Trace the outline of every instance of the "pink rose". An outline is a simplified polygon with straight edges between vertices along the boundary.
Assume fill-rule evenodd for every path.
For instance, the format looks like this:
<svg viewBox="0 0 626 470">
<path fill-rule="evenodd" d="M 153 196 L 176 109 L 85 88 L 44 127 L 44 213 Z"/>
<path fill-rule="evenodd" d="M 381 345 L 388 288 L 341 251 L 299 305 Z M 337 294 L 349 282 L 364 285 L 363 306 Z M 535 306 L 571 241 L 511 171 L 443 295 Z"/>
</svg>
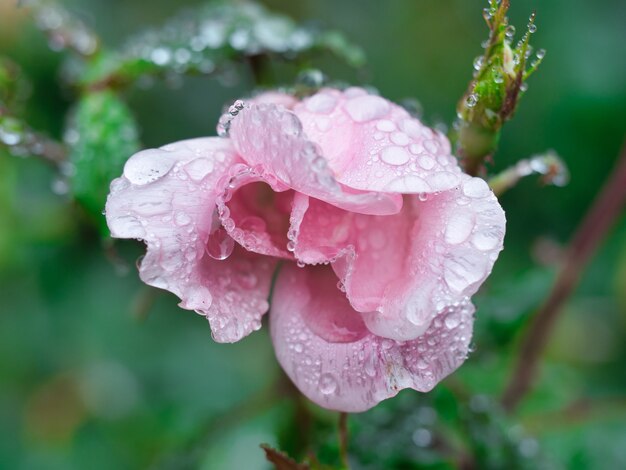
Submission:
<svg viewBox="0 0 626 470">
<path fill-rule="evenodd" d="M 472 332 L 474 308 L 470 299 L 490 272 L 501 248 L 506 224 L 503 211 L 485 182 L 462 173 L 445 137 L 409 115 L 403 108 L 356 87 L 345 90 L 326 89 L 301 101 L 279 92 L 260 96 L 246 104 L 238 101 L 220 121 L 221 138 L 199 138 L 137 153 L 126 162 L 123 176 L 113 181 L 105 212 L 113 237 L 142 239 L 148 248 L 139 270 L 143 282 L 176 293 L 183 308 L 195 310 L 208 318 L 215 341 L 234 342 L 261 327 L 261 317 L 270 309 L 271 334 L 278 360 L 291 379 L 308 398 L 326 408 L 352 412 L 365 410 L 405 388 L 428 391 L 465 361 Z M 271 299 L 268 304 L 271 280 L 282 259 Z"/>
</svg>

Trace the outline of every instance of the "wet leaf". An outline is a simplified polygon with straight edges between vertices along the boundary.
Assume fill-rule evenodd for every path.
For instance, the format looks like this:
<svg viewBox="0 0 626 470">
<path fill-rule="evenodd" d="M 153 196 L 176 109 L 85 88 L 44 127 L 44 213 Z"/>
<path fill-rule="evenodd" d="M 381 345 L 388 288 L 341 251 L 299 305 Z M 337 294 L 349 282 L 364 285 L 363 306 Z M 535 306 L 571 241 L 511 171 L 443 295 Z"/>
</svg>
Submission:
<svg viewBox="0 0 626 470">
<path fill-rule="evenodd" d="M 361 67 L 365 61 L 363 51 L 349 42 L 342 34 L 332 31 L 323 31 L 299 25 L 287 16 L 272 13 L 259 4 L 247 1 L 233 3 L 213 2 L 177 16 L 158 29 L 150 30 L 131 38 L 121 54 L 101 54 L 85 72 L 81 79 L 82 84 L 89 87 L 120 86 L 132 83 L 140 77 L 149 75 L 166 76 L 185 74 L 211 74 L 219 72 L 236 62 L 249 62 L 254 70 L 259 64 L 259 58 L 286 61 L 304 60 L 317 52 L 330 52 L 353 67 Z"/>
<path fill-rule="evenodd" d="M 66 131 L 66 139 L 70 147 L 70 161 L 72 165 L 71 190 L 75 198 L 98 223 L 102 228 L 106 227 L 102 213 L 111 180 L 121 174 L 125 161 L 139 149 L 136 124 L 128 107 L 112 92 L 106 90 L 85 95 L 78 104 L 72 124 Z"/>
</svg>

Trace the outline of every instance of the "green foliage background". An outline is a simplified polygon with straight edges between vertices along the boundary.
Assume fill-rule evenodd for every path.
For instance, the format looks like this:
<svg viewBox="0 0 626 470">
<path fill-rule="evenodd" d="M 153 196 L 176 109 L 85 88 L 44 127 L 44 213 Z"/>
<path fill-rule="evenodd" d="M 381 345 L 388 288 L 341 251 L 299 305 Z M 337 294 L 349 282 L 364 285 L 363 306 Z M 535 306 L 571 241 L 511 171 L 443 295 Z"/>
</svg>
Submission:
<svg viewBox="0 0 626 470">
<path fill-rule="evenodd" d="M 336 463 L 334 415 L 272 392 L 280 375 L 265 328 L 234 346 L 213 343 L 205 319 L 176 307 L 176 298 L 140 285 L 133 262 L 143 251 L 139 244 L 123 243 L 113 252 L 70 200 L 51 191 L 57 177 L 51 167 L 36 159 L 12 157 L 0 149 L 0 468 L 175 468 L 244 469 L 266 468 L 259 442 L 279 446 L 299 457 L 309 444 L 324 463 Z M 427 397 L 408 390 L 371 411 L 351 418 L 351 453 L 355 468 L 455 468 L 470 459 L 480 468 L 626 468 L 626 219 L 622 217 L 588 268 L 574 297 L 568 302 L 550 343 L 536 388 L 512 418 L 502 415 L 495 402 L 505 383 L 526 321 L 548 292 L 555 270 L 552 255 L 567 242 L 610 171 L 624 139 L 626 107 L 626 3 L 619 0 L 598 2 L 514 0 L 510 17 L 520 30 L 532 8 L 539 14 L 533 43 L 549 51 L 511 123 L 505 125 L 493 171 L 548 148 L 555 148 L 570 167 L 571 182 L 566 188 L 542 187 L 530 177 L 501 198 L 509 220 L 505 249 L 476 302 L 478 306 L 474 352 L 462 368 Z M 431 0 L 265 0 L 269 8 L 340 31 L 365 50 L 369 64 L 361 74 L 326 54 L 314 63 L 333 79 L 372 84 L 388 99 L 418 98 L 428 123 L 451 122 L 486 33 L 481 14 L 482 0 Z M 235 69 L 240 79 L 226 86 L 218 78 L 187 77 L 176 88 L 158 80 L 150 88 L 130 87 L 123 95 L 137 120 L 141 143 L 148 147 L 195 136 L 212 135 L 223 105 L 254 88 L 251 71 L 242 64 Z M 51 52 L 30 19 L 9 0 L 0 0 L 0 54 L 20 63 L 33 88 L 24 113 L 30 125 L 61 140 L 67 114 L 77 99 L 76 91 L 60 84 L 62 56 Z M 109 48 L 122 47 L 125 38 L 145 28 L 161 24 L 178 11 L 199 1 L 69 0 L 62 3 L 92 25 Z M 89 106 L 103 107 L 102 115 L 127 116 L 125 105 L 103 94 L 83 101 L 77 113 Z M 296 68 L 286 65 L 271 66 L 268 80 L 293 84 Z M 134 134 L 121 143 L 110 144 L 116 128 L 102 124 L 102 144 L 134 151 Z M 303 412 L 313 424 L 303 427 Z"/>
</svg>

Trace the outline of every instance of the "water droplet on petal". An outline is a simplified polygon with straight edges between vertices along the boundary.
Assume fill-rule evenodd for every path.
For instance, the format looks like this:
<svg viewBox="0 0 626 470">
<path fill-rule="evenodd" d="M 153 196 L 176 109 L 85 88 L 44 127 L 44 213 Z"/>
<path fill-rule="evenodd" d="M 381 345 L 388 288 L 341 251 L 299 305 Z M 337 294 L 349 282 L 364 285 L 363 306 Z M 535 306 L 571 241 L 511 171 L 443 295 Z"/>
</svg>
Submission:
<svg viewBox="0 0 626 470">
<path fill-rule="evenodd" d="M 494 231 L 484 230 L 476 232 L 473 236 L 471 240 L 473 245 L 477 248 L 482 251 L 488 251 L 493 249 L 499 244 L 501 239 L 501 235 Z"/>
<path fill-rule="evenodd" d="M 460 323 L 460 316 L 455 313 L 450 313 L 452 314 L 447 315 L 445 319 L 444 320 L 445 327 L 450 330 L 451 330 L 457 327 Z"/>
<path fill-rule="evenodd" d="M 376 128 L 380 131 L 385 132 L 392 132 L 392 131 L 396 130 L 396 125 L 392 121 L 385 119 L 377 122 Z"/>
<path fill-rule="evenodd" d="M 214 165 L 212 161 L 206 158 L 197 158 L 186 164 L 184 168 L 186 172 L 192 180 L 197 181 L 202 181 L 207 175 L 213 171 Z"/>
<path fill-rule="evenodd" d="M 474 227 L 474 220 L 473 213 L 468 211 L 464 211 L 462 212 L 456 212 L 450 216 L 450 219 L 446 225 L 444 237 L 446 242 L 452 245 L 456 245 L 465 241 L 470 235 Z"/>
<path fill-rule="evenodd" d="M 328 373 L 324 373 L 326 374 L 322 374 L 319 380 L 319 388 L 322 394 L 329 395 L 335 393 L 337 389 L 337 381 L 333 375 Z"/>
<path fill-rule="evenodd" d="M 344 105 L 347 112 L 355 122 L 365 122 L 381 118 L 387 114 L 390 107 L 388 102 L 382 98 L 375 96 L 367 95 L 365 96 L 359 96 L 350 100 Z"/>
<path fill-rule="evenodd" d="M 126 163 L 124 167 L 124 174 L 129 181 L 136 185 L 144 185 L 155 181 L 163 177 L 169 172 L 177 161 L 165 151 L 156 149 L 144 150 L 132 156 Z"/>
<path fill-rule="evenodd" d="M 174 216 L 174 221 L 176 225 L 181 226 L 185 226 L 191 223 L 192 220 L 190 216 L 186 213 L 182 211 L 178 211 Z"/>
<path fill-rule="evenodd" d="M 386 163 L 392 165 L 397 166 L 405 164 L 410 160 L 410 155 L 403 147 L 395 146 L 384 148 L 381 154 L 381 160 Z"/>
<path fill-rule="evenodd" d="M 481 198 L 486 196 L 489 194 L 490 190 L 487 184 L 484 180 L 480 178 L 475 177 L 466 181 L 463 185 L 463 193 L 467 196 L 473 198 Z"/>
<path fill-rule="evenodd" d="M 109 218 L 108 221 L 109 228 L 113 236 L 123 238 L 137 238 L 135 239 L 145 238 L 146 232 L 144 227 L 139 220 L 139 219 L 131 215 Z"/>
<path fill-rule="evenodd" d="M 206 252 L 213 258 L 217 260 L 223 260 L 228 258 L 233 251 L 235 242 L 226 231 L 223 227 L 219 227 L 210 234 L 206 246 Z"/>
<path fill-rule="evenodd" d="M 319 93 L 309 98 L 306 102 L 306 109 L 311 112 L 319 114 L 327 114 L 333 111 L 336 105 L 337 101 L 331 94 L 327 93 Z"/>
</svg>

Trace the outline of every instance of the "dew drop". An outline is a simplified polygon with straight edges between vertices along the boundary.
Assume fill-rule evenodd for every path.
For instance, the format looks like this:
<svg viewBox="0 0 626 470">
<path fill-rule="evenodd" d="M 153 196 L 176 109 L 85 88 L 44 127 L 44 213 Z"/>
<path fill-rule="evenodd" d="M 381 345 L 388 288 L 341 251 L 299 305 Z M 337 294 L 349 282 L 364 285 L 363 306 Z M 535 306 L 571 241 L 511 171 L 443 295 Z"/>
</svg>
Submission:
<svg viewBox="0 0 626 470">
<path fill-rule="evenodd" d="M 197 158 L 186 164 L 184 168 L 186 173 L 188 174 L 191 179 L 198 182 L 201 181 L 209 174 L 213 171 L 214 165 L 212 161 L 206 158 Z"/>
<path fill-rule="evenodd" d="M 505 34 L 506 38 L 511 39 L 512 39 L 515 34 L 516 30 L 516 28 L 512 25 L 510 25 L 506 27 Z"/>
<path fill-rule="evenodd" d="M 481 198 L 486 196 L 489 194 L 490 190 L 487 184 L 484 180 L 480 178 L 475 177 L 466 181 L 463 185 L 463 193 L 467 196 L 473 198 Z"/>
<path fill-rule="evenodd" d="M 176 225 L 181 226 L 185 226 L 191 223 L 192 219 L 191 218 L 186 212 L 180 211 L 174 215 L 174 221 Z"/>
<path fill-rule="evenodd" d="M 141 223 L 135 216 L 131 215 L 109 218 L 108 223 L 113 236 L 127 238 L 145 238 L 146 234 L 144 226 Z"/>
<path fill-rule="evenodd" d="M 324 373 L 326 374 L 322 374 L 319 380 L 319 388 L 322 394 L 329 395 L 335 393 L 337 389 L 337 381 L 333 375 L 328 373 Z"/>
<path fill-rule="evenodd" d="M 210 234 L 206 246 L 206 251 L 209 256 L 217 260 L 223 260 L 228 258 L 232 253 L 235 242 L 226 231 L 223 227 L 219 227 Z"/>
<path fill-rule="evenodd" d="M 345 108 L 350 117 L 356 122 L 366 122 L 383 117 L 389 110 L 389 103 L 385 100 L 377 96 L 365 95 L 367 96 L 359 96 L 350 100 L 345 104 Z"/>
<path fill-rule="evenodd" d="M 391 136 L 391 141 L 396 144 L 401 146 L 405 146 L 410 142 L 409 138 L 405 133 L 401 132 L 394 132 Z"/>
<path fill-rule="evenodd" d="M 319 93 L 309 98 L 306 102 L 306 109 L 312 113 L 323 114 L 328 114 L 334 110 L 337 102 L 335 98 L 331 95 L 327 93 Z"/>
<path fill-rule="evenodd" d="M 454 329 L 455 328 L 460 325 L 460 317 L 456 314 L 451 314 L 447 315 L 444 321 L 445 327 L 450 330 Z"/>
<path fill-rule="evenodd" d="M 141 151 L 130 158 L 126 163 L 124 167 L 124 174 L 129 181 L 136 185 L 144 185 L 155 181 L 166 175 L 174 165 L 175 159 L 168 155 L 166 151 L 155 149 L 150 149 Z"/>
<path fill-rule="evenodd" d="M 382 120 L 381 120 L 377 123 L 376 127 L 379 131 L 386 132 L 391 132 L 395 130 L 396 130 L 396 125 L 392 121 L 386 119 Z"/>
<path fill-rule="evenodd" d="M 405 164 L 410 160 L 410 155 L 404 148 L 396 146 L 384 148 L 381 154 L 381 160 L 387 164 L 397 166 Z"/>
<path fill-rule="evenodd" d="M 473 63 L 473 67 L 476 71 L 480 70 L 483 64 L 484 60 L 483 56 L 478 56 L 474 59 Z"/>
<path fill-rule="evenodd" d="M 477 95 L 472 93 L 466 99 L 465 103 L 468 108 L 472 108 L 477 104 L 478 100 L 478 99 Z"/>
</svg>

